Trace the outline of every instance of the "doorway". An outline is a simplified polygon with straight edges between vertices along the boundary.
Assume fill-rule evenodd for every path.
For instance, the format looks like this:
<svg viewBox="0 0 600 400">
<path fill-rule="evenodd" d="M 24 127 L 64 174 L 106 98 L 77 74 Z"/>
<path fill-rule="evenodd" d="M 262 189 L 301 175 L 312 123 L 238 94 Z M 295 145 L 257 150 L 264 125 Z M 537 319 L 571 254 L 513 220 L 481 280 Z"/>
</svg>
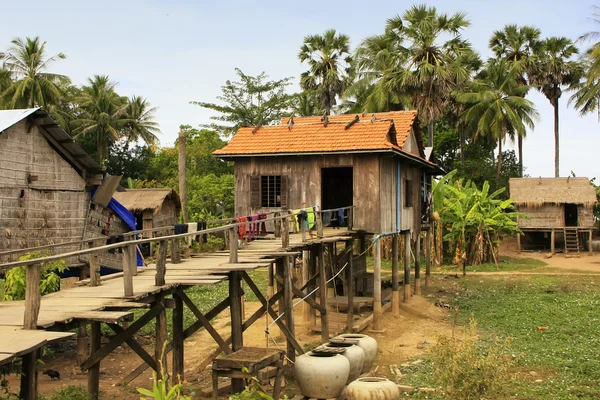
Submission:
<svg viewBox="0 0 600 400">
<path fill-rule="evenodd" d="M 322 168 L 321 173 L 321 193 L 322 191 L 321 205 L 323 210 L 352 206 L 353 204 L 353 167 L 335 167 L 333 168 Z"/>
<path fill-rule="evenodd" d="M 576 204 L 564 204 L 565 224 L 565 226 L 569 227 L 570 226 L 578 226 L 578 209 Z"/>
</svg>

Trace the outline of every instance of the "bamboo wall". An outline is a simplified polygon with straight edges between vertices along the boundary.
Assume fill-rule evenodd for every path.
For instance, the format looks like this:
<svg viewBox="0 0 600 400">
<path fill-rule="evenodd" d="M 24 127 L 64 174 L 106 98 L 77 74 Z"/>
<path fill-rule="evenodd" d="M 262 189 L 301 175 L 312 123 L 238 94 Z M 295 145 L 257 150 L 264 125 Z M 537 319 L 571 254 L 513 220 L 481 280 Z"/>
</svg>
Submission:
<svg viewBox="0 0 600 400">
<path fill-rule="evenodd" d="M 518 218 L 518 224 L 520 228 L 565 228 L 565 220 L 564 205 L 547 204 L 539 207 L 531 207 L 524 205 L 516 205 L 518 211 L 528 216 L 531 219 Z M 593 212 L 593 208 L 589 206 L 578 205 L 578 226 L 584 228 L 594 228 Z"/>
</svg>

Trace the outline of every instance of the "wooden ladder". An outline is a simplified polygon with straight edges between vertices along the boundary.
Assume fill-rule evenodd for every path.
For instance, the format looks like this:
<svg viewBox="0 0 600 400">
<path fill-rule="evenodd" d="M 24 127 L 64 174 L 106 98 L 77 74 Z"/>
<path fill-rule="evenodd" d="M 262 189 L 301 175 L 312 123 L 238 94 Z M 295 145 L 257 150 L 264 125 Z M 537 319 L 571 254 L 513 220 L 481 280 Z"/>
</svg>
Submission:
<svg viewBox="0 0 600 400">
<path fill-rule="evenodd" d="M 580 248 L 578 231 L 575 229 L 568 229 L 564 228 L 564 241 L 565 255 L 571 252 L 574 253 L 576 252 L 579 256 Z"/>
</svg>

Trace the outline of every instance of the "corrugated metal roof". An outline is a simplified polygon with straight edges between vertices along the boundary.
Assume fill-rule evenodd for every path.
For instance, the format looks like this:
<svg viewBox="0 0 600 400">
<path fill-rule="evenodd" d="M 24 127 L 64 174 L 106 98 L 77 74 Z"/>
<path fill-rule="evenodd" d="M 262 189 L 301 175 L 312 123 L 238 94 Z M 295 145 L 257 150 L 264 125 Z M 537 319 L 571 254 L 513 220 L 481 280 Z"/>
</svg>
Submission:
<svg viewBox="0 0 600 400">
<path fill-rule="evenodd" d="M 32 116 L 32 123 L 42 128 L 56 143 L 49 143 L 57 152 L 63 156 L 67 155 L 76 160 L 76 163 L 82 168 L 93 174 L 98 174 L 102 173 L 100 165 L 78 144 L 74 141 L 72 137 L 63 130 L 58 124 L 47 112 L 40 108 L 34 108 L 30 109 L 10 110 L 0 110 L 0 132 L 17 123 L 25 118 Z"/>
<path fill-rule="evenodd" d="M 25 109 L 5 110 L 0 110 L 0 132 L 1 132 L 37 111 L 40 108 L 33 108 L 29 109 Z"/>
</svg>

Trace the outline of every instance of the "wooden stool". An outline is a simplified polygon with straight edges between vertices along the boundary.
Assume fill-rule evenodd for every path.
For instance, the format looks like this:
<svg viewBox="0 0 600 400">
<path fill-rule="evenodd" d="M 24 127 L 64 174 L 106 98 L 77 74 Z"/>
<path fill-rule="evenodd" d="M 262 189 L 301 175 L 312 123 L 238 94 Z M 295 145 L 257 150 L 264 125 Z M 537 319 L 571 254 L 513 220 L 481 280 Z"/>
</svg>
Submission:
<svg viewBox="0 0 600 400">
<path fill-rule="evenodd" d="M 224 377 L 250 379 L 258 375 L 259 371 L 267 367 L 272 366 L 277 368 L 273 392 L 273 399 L 278 399 L 280 391 L 284 356 L 285 354 L 283 350 L 263 348 L 244 347 L 239 350 L 230 354 L 213 359 L 212 373 L 213 399 L 217 399 L 218 393 L 218 377 Z"/>
</svg>

